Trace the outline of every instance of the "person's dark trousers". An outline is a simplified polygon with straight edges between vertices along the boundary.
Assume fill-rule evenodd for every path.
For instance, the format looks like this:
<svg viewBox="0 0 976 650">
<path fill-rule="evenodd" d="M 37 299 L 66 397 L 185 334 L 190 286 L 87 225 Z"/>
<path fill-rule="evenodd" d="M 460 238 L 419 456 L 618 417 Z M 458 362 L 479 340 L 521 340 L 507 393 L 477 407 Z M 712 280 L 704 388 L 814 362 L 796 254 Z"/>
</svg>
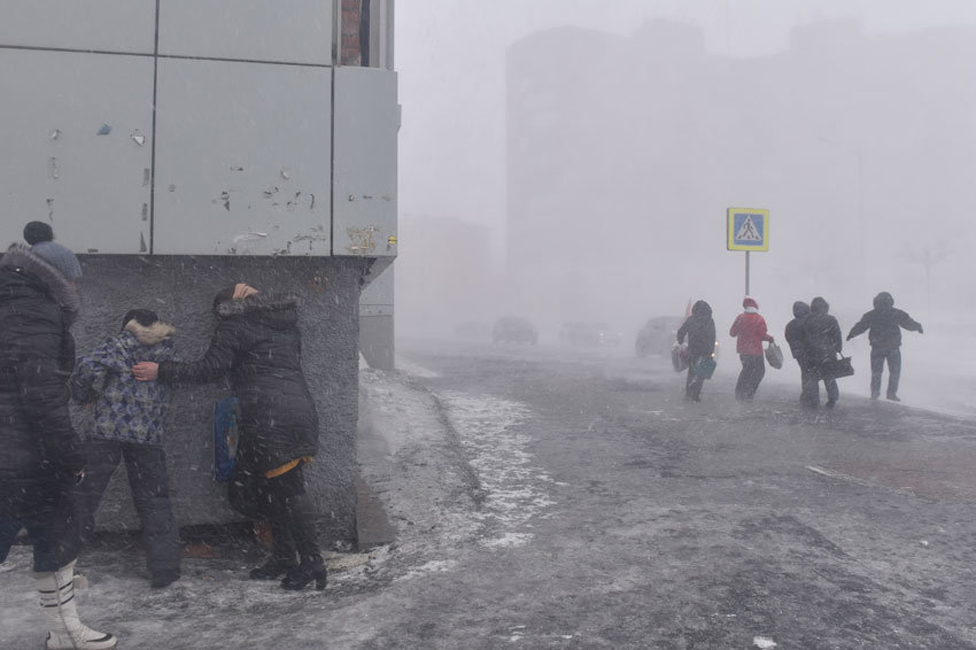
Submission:
<svg viewBox="0 0 976 650">
<path fill-rule="evenodd" d="M 739 354 L 742 365 L 742 369 L 738 378 L 735 390 L 736 398 L 740 400 L 752 400 L 765 373 L 765 365 L 764 358 L 760 356 L 745 355 Z"/>
<path fill-rule="evenodd" d="M 323 562 L 317 540 L 314 504 L 310 496 L 306 493 L 302 465 L 300 465 L 278 477 L 266 479 L 269 496 L 267 514 L 270 523 L 275 536 L 273 553 L 276 558 L 285 557 L 297 551 L 300 563 L 321 566 Z"/>
<path fill-rule="evenodd" d="M 706 357 L 700 356 L 694 356 L 689 359 L 689 367 L 687 372 L 686 385 L 686 399 L 697 402 L 700 401 L 700 397 L 704 381 L 704 378 L 696 373 L 694 369 L 699 362 Z"/>
<path fill-rule="evenodd" d="M 829 408 L 833 407 L 839 399 L 839 388 L 836 379 L 831 377 L 823 379 L 826 393 L 826 406 Z"/>
<path fill-rule="evenodd" d="M 56 559 L 52 543 L 51 520 L 50 513 L 38 513 L 21 518 L 4 515 L 0 515 L 0 564 L 5 560 L 14 541 L 22 528 L 26 529 L 29 541 L 33 550 L 33 561 L 34 571 L 39 572 L 56 571 L 63 565 Z"/>
<path fill-rule="evenodd" d="M 59 487 L 56 483 L 40 487 L 35 491 L 12 493 L 10 499 L 1 499 L 5 514 L 0 514 L 0 564 L 5 561 L 11 547 L 21 530 L 25 528 L 33 553 L 33 571 L 38 572 L 56 571 L 76 559 L 81 545 L 80 530 L 75 510 L 76 502 L 71 493 L 74 485 L 73 479 L 70 484 Z"/>
<path fill-rule="evenodd" d="M 142 537 L 146 555 L 147 568 L 153 576 L 179 571 L 180 553 L 179 531 L 172 513 L 165 453 L 161 446 L 100 440 L 90 440 L 85 443 L 86 463 L 86 479 L 82 485 L 88 507 L 83 528 L 86 539 L 90 539 L 94 532 L 94 517 L 108 483 L 121 460 L 125 460 L 127 474 L 134 505 L 142 523 Z"/>
<path fill-rule="evenodd" d="M 888 350 L 872 348 L 871 353 L 871 396 L 875 398 L 879 397 L 885 360 L 888 364 L 889 378 L 886 396 L 890 398 L 896 397 L 899 385 L 901 366 L 901 356 L 899 348 Z"/>
<path fill-rule="evenodd" d="M 798 359 L 797 361 L 801 372 L 801 388 L 800 403 L 802 408 L 816 409 L 819 405 L 820 401 L 819 392 L 819 380 L 814 368 L 812 368 L 808 362 Z"/>
</svg>

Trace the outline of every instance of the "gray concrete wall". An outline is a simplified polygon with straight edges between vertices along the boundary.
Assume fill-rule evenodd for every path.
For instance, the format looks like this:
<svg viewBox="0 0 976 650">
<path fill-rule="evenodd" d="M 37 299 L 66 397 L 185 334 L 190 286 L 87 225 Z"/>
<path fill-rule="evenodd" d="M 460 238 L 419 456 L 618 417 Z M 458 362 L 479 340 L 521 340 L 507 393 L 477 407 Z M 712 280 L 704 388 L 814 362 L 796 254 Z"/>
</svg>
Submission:
<svg viewBox="0 0 976 650">
<path fill-rule="evenodd" d="M 393 370 L 395 366 L 394 316 L 362 316 L 360 320 L 360 349 L 366 361 L 371 368 L 386 370 Z"/>
<path fill-rule="evenodd" d="M 243 281 L 260 290 L 294 291 L 304 298 L 300 322 L 303 334 L 303 365 L 320 417 L 320 452 L 307 474 L 310 490 L 318 503 L 323 546 L 355 543 L 355 440 L 358 412 L 358 356 L 360 280 L 369 260 L 363 258 L 134 256 L 81 255 L 84 275 L 78 283 L 83 302 L 83 317 L 73 328 L 79 356 L 119 329 L 126 310 L 138 307 L 154 309 L 162 319 L 177 326 L 176 343 L 180 359 L 197 359 L 206 350 L 215 323 L 210 308 L 214 293 L 226 286 Z M 211 428 L 214 399 L 231 394 L 227 383 L 176 388 L 165 433 L 174 515 L 181 526 L 232 522 L 243 519 L 226 505 L 226 488 L 212 481 L 213 446 Z M 99 509 L 98 526 L 103 529 L 138 528 L 124 470 L 118 470 Z M 89 420 L 83 409 L 75 409 L 77 427 L 83 435 Z"/>
</svg>

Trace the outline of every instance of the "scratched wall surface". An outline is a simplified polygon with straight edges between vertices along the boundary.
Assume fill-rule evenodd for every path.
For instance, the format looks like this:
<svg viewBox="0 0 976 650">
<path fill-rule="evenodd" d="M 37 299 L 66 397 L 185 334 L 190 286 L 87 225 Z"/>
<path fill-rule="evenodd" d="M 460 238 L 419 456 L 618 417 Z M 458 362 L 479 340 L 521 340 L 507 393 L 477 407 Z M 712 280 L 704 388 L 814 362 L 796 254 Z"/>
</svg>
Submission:
<svg viewBox="0 0 976 650">
<path fill-rule="evenodd" d="M 0 227 L 12 242 L 25 221 L 43 220 L 52 224 L 59 240 L 77 251 L 95 254 L 237 255 L 342 255 L 394 258 L 397 253 L 397 135 L 399 124 L 396 72 L 386 68 L 333 65 L 335 3 L 318 0 L 281 0 L 272 6 L 259 0 L 219 1 L 163 0 L 157 4 L 146 0 L 93 0 L 87 13 L 52 0 L 9 0 L 5 19 L 0 22 L 0 76 L 4 81 L 4 115 L 0 128 L 5 155 L 0 158 Z M 343 31 L 358 31 L 358 12 L 343 11 Z M 112 29 L 91 16 L 112 15 Z"/>
<path fill-rule="evenodd" d="M 92 248 L 114 253 L 147 252 L 151 234 L 149 218 L 152 114 L 152 60 L 144 57 L 0 49 L 0 79 L 4 79 L 4 117 L 0 122 L 0 138 L 5 152 L 0 158 L 0 218 L 3 247 L 19 240 L 23 224 L 33 219 L 51 223 L 59 240 L 80 253 Z"/>
<path fill-rule="evenodd" d="M 164 60 L 159 64 L 153 253 L 165 254 L 264 255 L 272 254 L 331 255 L 331 69 L 326 67 L 249 65 L 241 62 Z"/>
<path fill-rule="evenodd" d="M 299 320 L 303 333 L 303 366 L 320 415 L 320 452 L 307 475 L 318 505 L 323 543 L 350 543 L 355 540 L 354 439 L 358 414 L 358 351 L 360 279 L 366 269 L 367 260 L 348 258 L 155 256 L 149 259 L 130 256 L 85 255 L 81 257 L 84 275 L 78 284 L 83 300 L 83 318 L 73 329 L 80 355 L 120 328 L 121 318 L 129 308 L 153 308 L 163 319 L 177 326 L 177 355 L 188 360 L 199 358 L 205 350 L 215 324 L 209 310 L 214 293 L 226 286 L 243 280 L 262 290 L 297 292 L 304 298 Z M 176 388 L 164 438 L 176 518 L 181 526 L 219 523 L 242 520 L 226 504 L 224 486 L 212 482 L 212 412 L 214 399 L 230 394 L 225 382 Z M 109 530 L 137 526 L 124 470 L 118 470 L 99 511 L 98 527 Z M 88 424 L 84 409 L 75 409 L 76 422 L 81 433 Z"/>
</svg>

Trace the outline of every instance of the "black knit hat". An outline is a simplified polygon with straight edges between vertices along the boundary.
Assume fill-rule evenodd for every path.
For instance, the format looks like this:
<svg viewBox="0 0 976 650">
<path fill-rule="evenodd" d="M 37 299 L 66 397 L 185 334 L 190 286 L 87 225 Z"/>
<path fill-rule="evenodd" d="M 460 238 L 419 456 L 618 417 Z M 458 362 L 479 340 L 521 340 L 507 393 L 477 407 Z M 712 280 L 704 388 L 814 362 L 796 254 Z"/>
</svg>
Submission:
<svg viewBox="0 0 976 650">
<path fill-rule="evenodd" d="M 154 311 L 146 309 L 132 309 L 124 317 L 122 325 L 122 329 L 124 332 L 126 325 L 132 320 L 136 320 L 141 326 L 148 327 L 160 320 Z"/>
<path fill-rule="evenodd" d="M 32 221 L 25 225 L 23 233 L 23 237 L 28 244 L 33 246 L 35 243 L 53 241 L 54 237 L 53 230 L 49 224 L 39 221 Z"/>
</svg>

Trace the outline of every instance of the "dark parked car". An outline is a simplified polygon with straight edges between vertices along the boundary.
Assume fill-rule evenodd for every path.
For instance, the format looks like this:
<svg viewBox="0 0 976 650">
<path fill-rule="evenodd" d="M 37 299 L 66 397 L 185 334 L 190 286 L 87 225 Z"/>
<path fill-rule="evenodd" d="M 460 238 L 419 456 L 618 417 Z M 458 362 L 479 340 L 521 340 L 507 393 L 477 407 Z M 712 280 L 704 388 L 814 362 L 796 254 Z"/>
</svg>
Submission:
<svg viewBox="0 0 976 650">
<path fill-rule="evenodd" d="M 563 324 L 560 333 L 560 340 L 573 346 L 590 347 L 616 347 L 620 345 L 623 336 L 607 324 L 598 322 L 568 322 Z"/>
<path fill-rule="evenodd" d="M 494 343 L 526 343 L 534 345 L 538 343 L 538 333 L 536 328 L 528 319 L 520 317 L 501 317 L 494 325 L 492 332 L 492 339 Z"/>
<path fill-rule="evenodd" d="M 657 354 L 666 357 L 670 356 L 672 346 L 676 341 L 676 333 L 686 317 L 670 316 L 660 316 L 651 319 L 640 329 L 636 337 L 635 346 L 636 355 L 643 358 L 653 354 Z"/>
</svg>

